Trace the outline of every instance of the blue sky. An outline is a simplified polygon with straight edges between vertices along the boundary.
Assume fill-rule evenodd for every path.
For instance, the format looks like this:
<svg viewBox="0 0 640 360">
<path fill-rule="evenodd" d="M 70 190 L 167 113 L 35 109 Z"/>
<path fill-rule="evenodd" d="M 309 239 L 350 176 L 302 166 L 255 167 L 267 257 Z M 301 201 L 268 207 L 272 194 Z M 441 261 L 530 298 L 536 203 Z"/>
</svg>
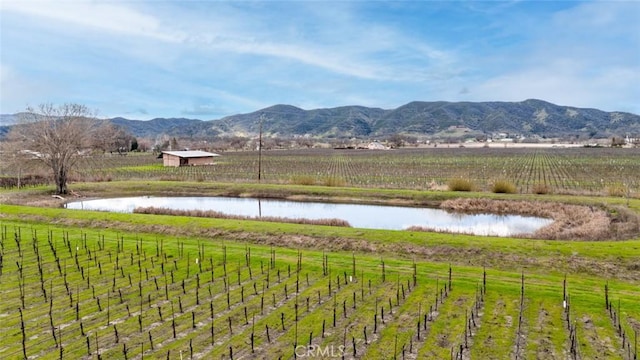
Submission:
<svg viewBox="0 0 640 360">
<path fill-rule="evenodd" d="M 391 109 L 412 101 L 516 101 L 537 98 L 563 105 L 640 113 L 640 1 L 565 2 L 557 1 L 204 1 L 162 1 L 0 0 L 0 113 L 14 113 L 42 103 L 82 103 L 95 110 L 100 117 L 122 116 L 133 119 L 150 119 L 156 117 L 184 117 L 208 120 L 253 111 L 276 104 L 289 104 L 306 109 L 358 105 Z"/>
</svg>

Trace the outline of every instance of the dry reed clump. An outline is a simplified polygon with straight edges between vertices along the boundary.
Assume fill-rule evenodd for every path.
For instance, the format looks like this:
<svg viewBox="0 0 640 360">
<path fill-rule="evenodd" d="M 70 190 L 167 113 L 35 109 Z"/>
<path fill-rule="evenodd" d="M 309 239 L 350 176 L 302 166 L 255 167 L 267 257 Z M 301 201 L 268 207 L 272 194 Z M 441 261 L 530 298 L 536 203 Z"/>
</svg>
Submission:
<svg viewBox="0 0 640 360">
<path fill-rule="evenodd" d="M 293 223 L 297 224 L 318 225 L 348 227 L 352 227 L 346 220 L 331 218 L 333 219 L 312 219 L 296 218 L 274 217 L 265 216 L 261 217 L 257 217 L 234 215 L 226 214 L 221 212 L 210 210 L 179 210 L 166 208 L 150 207 L 136 207 L 133 211 L 134 213 L 143 214 L 163 215 L 182 216 L 213 218 L 240 220 L 253 220 L 273 222 Z"/>
<path fill-rule="evenodd" d="M 477 235 L 472 232 L 467 232 L 461 231 L 463 232 L 448 230 L 443 230 L 432 227 L 416 225 L 413 225 L 403 229 L 407 231 L 424 232 L 435 232 L 443 234 L 465 235 Z"/>
<path fill-rule="evenodd" d="M 612 212 L 611 214 L 612 222 L 612 232 L 618 236 L 616 237 L 621 237 L 621 235 L 634 234 L 640 233 L 640 216 L 636 213 L 628 208 L 620 206 L 616 206 L 611 208 Z"/>
<path fill-rule="evenodd" d="M 455 199 L 442 202 L 440 208 L 460 212 L 482 212 L 500 214 L 516 214 L 534 216 L 553 219 L 553 223 L 525 237 L 561 240 L 604 240 L 614 238 L 623 238 L 632 236 L 638 232 L 638 215 L 627 211 L 623 216 L 616 216 L 614 225 L 611 218 L 604 210 L 591 206 L 576 205 L 553 202 L 492 200 L 488 199 Z"/>
<path fill-rule="evenodd" d="M 512 194 L 517 192 L 517 190 L 516 186 L 512 183 L 508 181 L 504 180 L 498 180 L 493 183 L 492 188 L 492 192 L 495 193 L 501 193 Z"/>
<path fill-rule="evenodd" d="M 615 197 L 625 197 L 625 196 L 627 192 L 623 184 L 615 184 L 607 187 L 607 192 L 608 196 Z"/>
<path fill-rule="evenodd" d="M 449 181 L 447 185 L 448 185 L 448 189 L 451 191 L 458 191 L 467 192 L 474 191 L 476 188 L 475 184 L 470 180 L 461 178 L 457 178 Z"/>
</svg>

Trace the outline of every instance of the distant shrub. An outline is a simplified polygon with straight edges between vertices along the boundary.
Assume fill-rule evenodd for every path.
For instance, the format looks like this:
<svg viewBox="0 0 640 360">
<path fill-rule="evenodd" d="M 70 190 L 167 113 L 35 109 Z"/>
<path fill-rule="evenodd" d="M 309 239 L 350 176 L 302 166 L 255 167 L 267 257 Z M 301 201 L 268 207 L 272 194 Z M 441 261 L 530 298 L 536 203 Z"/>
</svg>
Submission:
<svg viewBox="0 0 640 360">
<path fill-rule="evenodd" d="M 539 184 L 535 184 L 532 188 L 532 193 L 541 195 L 544 194 L 548 194 L 552 191 L 551 190 L 546 184 L 542 184 L 538 183 Z"/>
<path fill-rule="evenodd" d="M 19 178 L 17 177 L 12 177 L 4 176 L 0 177 L 0 187 L 5 188 L 17 187 L 19 183 L 21 187 L 22 186 L 36 186 L 50 183 L 49 182 L 49 178 L 45 176 L 35 175 L 27 175 Z"/>
<path fill-rule="evenodd" d="M 465 191 L 467 192 L 472 191 L 476 188 L 473 182 L 467 179 L 457 178 L 459 179 L 453 179 L 449 181 L 448 185 L 448 189 L 451 191 Z"/>
<path fill-rule="evenodd" d="M 493 183 L 492 188 L 492 192 L 495 193 L 505 193 L 510 194 L 518 192 L 516 186 L 512 183 L 508 181 L 504 180 L 498 180 Z"/>
<path fill-rule="evenodd" d="M 303 175 L 299 175 L 291 178 L 290 182 L 295 185 L 314 185 L 315 181 L 314 177 L 310 176 Z"/>
<path fill-rule="evenodd" d="M 325 186 L 334 187 L 341 187 L 345 185 L 345 181 L 343 179 L 335 177 L 328 177 L 324 179 L 323 183 Z"/>
</svg>

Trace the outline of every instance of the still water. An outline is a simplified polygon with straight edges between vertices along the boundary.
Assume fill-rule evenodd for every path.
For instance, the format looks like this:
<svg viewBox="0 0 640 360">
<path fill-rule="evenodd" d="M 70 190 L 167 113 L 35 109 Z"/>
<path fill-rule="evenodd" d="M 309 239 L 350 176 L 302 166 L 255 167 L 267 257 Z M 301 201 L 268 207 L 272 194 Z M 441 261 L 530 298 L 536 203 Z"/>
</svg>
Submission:
<svg viewBox="0 0 640 360">
<path fill-rule="evenodd" d="M 282 200 L 226 197 L 144 197 L 100 199 L 71 202 L 64 205 L 69 209 L 76 209 L 131 213 L 137 207 L 157 207 L 181 210 L 215 210 L 226 214 L 253 217 L 267 216 L 272 217 L 317 219 L 340 219 L 348 221 L 351 226 L 357 228 L 400 230 L 413 226 L 427 227 L 439 231 L 446 231 L 479 235 L 506 236 L 531 233 L 551 223 L 550 219 L 515 215 L 471 214 L 452 213 L 440 209 L 374 205 L 325 203 L 315 202 L 302 202 Z"/>
</svg>

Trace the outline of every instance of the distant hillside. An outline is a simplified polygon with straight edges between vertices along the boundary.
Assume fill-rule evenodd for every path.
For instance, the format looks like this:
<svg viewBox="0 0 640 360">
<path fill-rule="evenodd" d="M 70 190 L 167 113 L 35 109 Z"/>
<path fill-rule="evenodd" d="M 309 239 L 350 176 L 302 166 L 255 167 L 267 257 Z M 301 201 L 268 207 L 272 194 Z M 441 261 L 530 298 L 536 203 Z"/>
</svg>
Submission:
<svg viewBox="0 0 640 360">
<path fill-rule="evenodd" d="M 393 133 L 397 129 L 402 129 L 402 132 L 420 134 L 433 134 L 446 129 L 451 126 L 460 126 L 485 133 L 501 132 L 552 137 L 579 134 L 585 134 L 602 137 L 629 132 L 640 133 L 640 116 L 621 112 L 605 112 L 600 110 L 560 106 L 540 100 L 527 100 L 522 102 L 414 102 L 407 104 L 389 112 L 377 122 L 374 128 L 376 133 L 383 134 Z"/>
<path fill-rule="evenodd" d="M 132 134 L 137 137 L 153 137 L 164 134 L 179 134 L 184 135 L 186 129 L 189 129 L 195 126 L 200 126 L 203 121 L 199 120 L 180 118 L 158 118 L 146 121 L 138 120 L 131 120 L 120 117 L 110 119 L 111 123 L 122 127 Z"/>
<path fill-rule="evenodd" d="M 0 114 L 0 126 L 8 126 L 13 125 L 17 123 L 19 114 Z"/>
<path fill-rule="evenodd" d="M 260 119 L 262 116 L 263 133 L 276 136 L 307 135 L 322 137 L 340 137 L 369 136 L 375 133 L 373 127 L 388 111 L 383 109 L 358 106 L 350 106 L 326 109 L 304 110 L 288 105 L 277 105 L 248 114 L 236 115 L 223 118 L 219 121 L 226 123 L 226 128 L 237 134 L 256 134 L 259 130 Z M 395 131 L 402 131 L 401 128 Z"/>
<path fill-rule="evenodd" d="M 277 105 L 246 114 L 233 115 L 217 120 L 206 121 L 180 118 L 161 118 L 145 121 L 118 118 L 110 119 L 113 123 L 122 126 L 137 137 L 155 137 L 159 135 L 196 138 L 220 136 L 254 136 L 258 134 L 261 120 L 264 136 L 309 136 L 321 138 L 377 137 L 395 134 L 422 135 L 432 136 L 456 129 L 485 134 L 504 133 L 553 137 L 568 136 L 605 137 L 630 134 L 636 137 L 640 132 L 640 116 L 622 112 L 607 112 L 595 109 L 561 106 L 540 100 L 531 99 L 520 102 L 427 102 L 415 101 L 391 110 L 358 106 L 348 106 L 323 109 L 305 110 L 289 105 Z"/>
</svg>

